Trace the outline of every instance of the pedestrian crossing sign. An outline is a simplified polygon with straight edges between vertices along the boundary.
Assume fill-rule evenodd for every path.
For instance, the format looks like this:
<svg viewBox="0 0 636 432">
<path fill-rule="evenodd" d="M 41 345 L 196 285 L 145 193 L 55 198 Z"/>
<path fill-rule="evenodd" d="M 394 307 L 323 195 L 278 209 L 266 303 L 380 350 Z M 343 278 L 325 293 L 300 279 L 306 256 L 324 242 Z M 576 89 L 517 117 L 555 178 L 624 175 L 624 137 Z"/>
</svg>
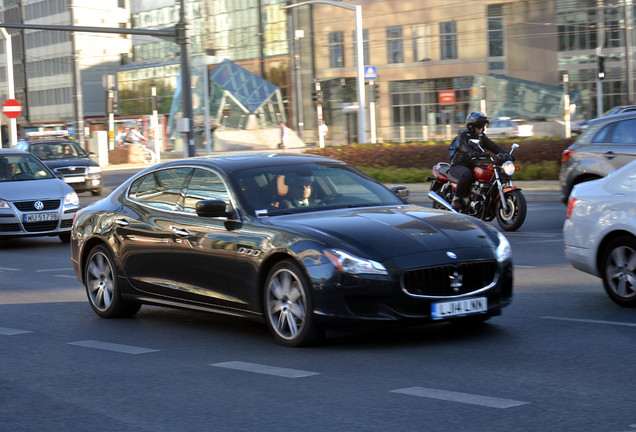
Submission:
<svg viewBox="0 0 636 432">
<path fill-rule="evenodd" d="M 377 79 L 377 74 L 376 67 L 374 66 L 365 66 L 364 74 L 364 78 L 367 79 Z"/>
</svg>

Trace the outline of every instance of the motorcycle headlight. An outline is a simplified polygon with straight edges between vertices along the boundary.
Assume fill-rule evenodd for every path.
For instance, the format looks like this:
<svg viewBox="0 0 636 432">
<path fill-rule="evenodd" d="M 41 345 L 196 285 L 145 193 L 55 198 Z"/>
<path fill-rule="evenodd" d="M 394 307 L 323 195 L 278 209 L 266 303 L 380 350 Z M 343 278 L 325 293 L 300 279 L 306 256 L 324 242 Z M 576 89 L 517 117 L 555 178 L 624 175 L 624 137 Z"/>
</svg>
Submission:
<svg viewBox="0 0 636 432">
<path fill-rule="evenodd" d="M 515 171 L 515 166 L 513 162 L 511 161 L 507 161 L 503 163 L 502 168 L 505 174 L 509 176 L 511 176 Z"/>
<path fill-rule="evenodd" d="M 512 256 L 512 252 L 511 247 L 509 242 L 504 235 L 499 232 L 497 232 L 499 243 L 496 249 L 496 257 L 498 262 L 503 262 L 509 260 Z"/>
<path fill-rule="evenodd" d="M 79 199 L 76 193 L 77 192 L 69 192 L 64 198 L 64 206 L 69 206 L 67 207 L 75 206 L 79 206 Z"/>
<path fill-rule="evenodd" d="M 332 264 L 338 269 L 343 272 L 351 274 L 371 274 L 388 275 L 388 272 L 384 266 L 376 261 L 364 259 L 355 256 L 343 251 L 335 249 L 324 250 L 325 255 Z"/>
</svg>

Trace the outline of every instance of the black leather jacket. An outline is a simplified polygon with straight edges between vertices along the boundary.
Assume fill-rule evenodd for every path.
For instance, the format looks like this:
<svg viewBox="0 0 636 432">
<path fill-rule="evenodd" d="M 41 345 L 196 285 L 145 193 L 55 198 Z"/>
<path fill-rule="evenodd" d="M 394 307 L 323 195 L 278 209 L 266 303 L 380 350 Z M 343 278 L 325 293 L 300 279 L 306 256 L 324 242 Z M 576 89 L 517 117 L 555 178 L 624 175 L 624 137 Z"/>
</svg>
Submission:
<svg viewBox="0 0 636 432">
<path fill-rule="evenodd" d="M 482 153 L 476 145 L 470 142 L 470 139 L 479 139 L 479 143 L 484 150 L 487 150 L 495 154 L 502 153 L 506 153 L 506 151 L 484 134 L 479 135 L 479 136 L 471 134 L 467 129 L 461 129 L 458 134 L 457 150 L 454 157 L 451 161 L 451 165 L 463 165 L 471 168 L 475 166 L 474 157 L 479 155 Z"/>
</svg>

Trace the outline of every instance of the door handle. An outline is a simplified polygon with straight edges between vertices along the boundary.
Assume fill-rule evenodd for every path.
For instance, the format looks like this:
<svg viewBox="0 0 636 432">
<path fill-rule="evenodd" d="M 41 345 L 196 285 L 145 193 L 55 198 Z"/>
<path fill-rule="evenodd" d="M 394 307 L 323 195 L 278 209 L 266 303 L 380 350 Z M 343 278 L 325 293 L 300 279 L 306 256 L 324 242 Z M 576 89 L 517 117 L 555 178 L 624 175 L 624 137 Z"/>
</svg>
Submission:
<svg viewBox="0 0 636 432">
<path fill-rule="evenodd" d="M 191 234 L 187 230 L 174 226 L 170 226 L 171 231 L 177 235 L 184 237 L 190 236 Z"/>
<path fill-rule="evenodd" d="M 126 227 L 130 225 L 130 224 L 131 223 L 124 219 L 116 219 L 116 224 L 122 226 L 122 227 Z"/>
<path fill-rule="evenodd" d="M 616 155 L 613 151 L 609 151 L 605 153 L 602 155 L 606 158 L 611 160 L 612 159 L 616 157 Z"/>
</svg>

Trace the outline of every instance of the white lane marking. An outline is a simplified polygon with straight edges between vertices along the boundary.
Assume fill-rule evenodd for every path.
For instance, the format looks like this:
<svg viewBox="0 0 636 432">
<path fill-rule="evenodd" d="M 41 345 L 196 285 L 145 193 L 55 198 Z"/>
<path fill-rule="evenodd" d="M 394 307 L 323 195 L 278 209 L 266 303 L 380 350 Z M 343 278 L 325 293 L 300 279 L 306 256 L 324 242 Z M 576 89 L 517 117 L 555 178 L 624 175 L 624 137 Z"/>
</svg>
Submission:
<svg viewBox="0 0 636 432">
<path fill-rule="evenodd" d="M 10 268 L 0 267 L 0 271 L 19 271 L 22 269 Z"/>
<path fill-rule="evenodd" d="M 40 269 L 35 271 L 38 272 L 48 272 L 65 271 L 71 271 L 74 269 L 70 268 L 58 268 L 56 269 Z"/>
<path fill-rule="evenodd" d="M 159 351 L 160 350 L 150 349 L 140 347 L 111 343 L 96 341 L 89 340 L 87 341 L 69 342 L 68 344 L 77 346 L 118 352 L 130 354 L 142 354 Z"/>
<path fill-rule="evenodd" d="M 34 333 L 31 331 L 17 329 L 7 328 L 0 327 L 0 335 L 10 336 L 13 335 L 29 333 Z"/>
<path fill-rule="evenodd" d="M 391 392 L 415 396 L 448 401 L 482 406 L 503 409 L 528 404 L 528 402 L 497 398 L 472 394 L 435 389 L 418 387 L 412 387 L 401 389 L 391 390 Z"/>
<path fill-rule="evenodd" d="M 548 316 L 544 316 L 543 319 L 559 320 L 564 321 L 582 322 L 585 323 L 602 324 L 619 326 L 636 327 L 636 323 L 622 322 L 611 321 L 601 320 L 581 319 L 562 317 Z"/>
<path fill-rule="evenodd" d="M 211 364 L 211 366 L 226 368 L 250 372 L 271 375 L 288 378 L 300 378 L 319 374 L 320 373 L 301 370 L 271 366 L 237 361 L 233 361 L 229 362 L 226 362 Z"/>
<path fill-rule="evenodd" d="M 76 279 L 76 276 L 72 275 L 54 275 L 55 277 L 62 278 L 67 278 Z"/>
</svg>

